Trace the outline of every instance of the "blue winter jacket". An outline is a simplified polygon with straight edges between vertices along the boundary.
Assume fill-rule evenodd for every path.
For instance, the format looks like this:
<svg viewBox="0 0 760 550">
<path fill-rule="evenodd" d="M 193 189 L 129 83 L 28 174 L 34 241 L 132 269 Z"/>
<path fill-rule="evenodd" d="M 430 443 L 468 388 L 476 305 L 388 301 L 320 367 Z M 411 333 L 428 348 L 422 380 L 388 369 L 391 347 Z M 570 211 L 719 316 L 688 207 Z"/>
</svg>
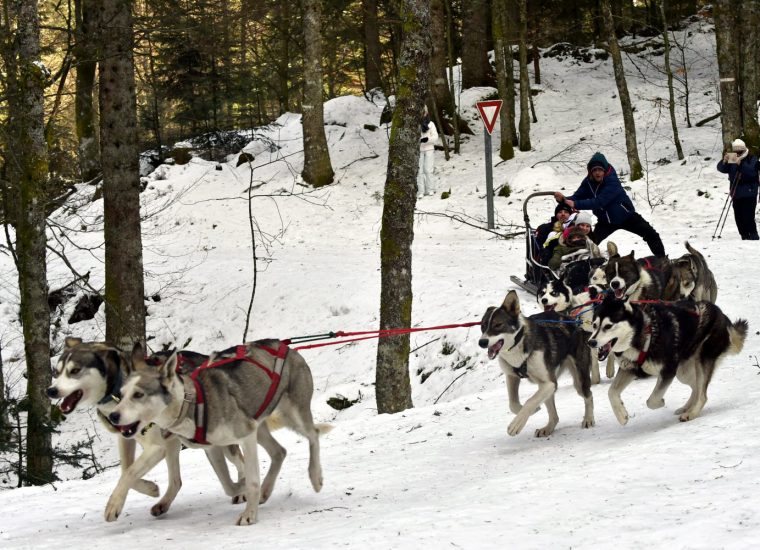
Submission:
<svg viewBox="0 0 760 550">
<path fill-rule="evenodd" d="M 738 164 L 734 164 L 724 163 L 722 159 L 716 167 L 719 172 L 728 174 L 729 181 L 735 190 L 733 194 L 733 199 L 738 199 L 754 197 L 758 196 L 759 177 L 758 172 L 760 168 L 757 157 L 749 155 Z"/>
<path fill-rule="evenodd" d="M 598 184 L 587 175 L 582 181 L 580 186 L 569 199 L 573 200 L 577 210 L 592 210 L 594 215 L 600 220 L 613 225 L 622 225 L 635 211 L 634 206 L 625 191 L 613 167 L 608 165 L 602 182 Z"/>
</svg>

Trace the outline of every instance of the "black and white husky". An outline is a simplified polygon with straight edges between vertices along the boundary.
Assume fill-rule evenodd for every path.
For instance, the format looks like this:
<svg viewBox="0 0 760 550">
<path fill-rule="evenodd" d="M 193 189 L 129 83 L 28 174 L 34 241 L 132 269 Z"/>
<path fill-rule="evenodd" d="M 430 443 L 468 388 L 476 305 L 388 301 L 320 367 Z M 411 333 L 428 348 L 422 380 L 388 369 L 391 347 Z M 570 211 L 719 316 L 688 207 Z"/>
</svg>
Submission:
<svg viewBox="0 0 760 550">
<path fill-rule="evenodd" d="M 590 354 L 585 342 L 584 334 L 576 325 L 559 322 L 563 319 L 555 313 L 542 313 L 528 317 L 522 316 L 519 300 L 515 291 L 510 291 L 500 307 L 488 307 L 481 322 L 482 335 L 479 340 L 480 347 L 487 349 L 489 359 L 498 358 L 499 364 L 506 377 L 510 410 L 516 415 L 508 427 L 508 435 L 515 436 L 523 429 L 530 415 L 537 411 L 542 403 L 546 404 L 549 417 L 547 425 L 535 431 L 537 438 L 552 435 L 558 421 L 554 397 L 557 387 L 557 377 L 565 367 L 572 373 L 575 389 L 585 402 L 585 412 L 581 426 L 586 429 L 594 425 L 593 398 L 590 388 Z M 539 386 L 537 392 L 521 405 L 518 391 L 521 378 L 526 378 Z"/>
<path fill-rule="evenodd" d="M 665 296 L 665 290 L 668 286 L 672 275 L 672 266 L 670 260 L 666 257 L 658 257 L 652 256 L 636 259 L 633 251 L 625 256 L 620 256 L 613 242 L 608 244 L 609 259 L 604 269 L 608 286 L 614 293 L 616 298 L 622 299 L 626 297 L 632 300 L 650 300 L 671 299 L 673 296 Z"/>
<path fill-rule="evenodd" d="M 603 360 L 611 351 L 618 357 L 620 366 L 609 390 L 609 398 L 614 412 L 620 424 L 625 425 L 630 418 L 621 398 L 622 392 L 635 376 L 635 367 L 641 367 L 645 372 L 658 377 L 656 385 L 646 404 L 650 409 L 664 407 L 664 396 L 674 377 L 693 389 L 686 404 L 675 411 L 681 421 L 688 421 L 698 417 L 707 400 L 707 388 L 717 365 L 726 355 L 735 354 L 742 350 L 748 328 L 747 321 L 740 319 L 733 323 L 718 307 L 707 301 L 684 301 L 673 304 L 654 304 L 644 307 L 608 295 L 594 312 L 594 331 L 588 343 L 590 347 L 599 349 L 599 360 Z"/>
</svg>

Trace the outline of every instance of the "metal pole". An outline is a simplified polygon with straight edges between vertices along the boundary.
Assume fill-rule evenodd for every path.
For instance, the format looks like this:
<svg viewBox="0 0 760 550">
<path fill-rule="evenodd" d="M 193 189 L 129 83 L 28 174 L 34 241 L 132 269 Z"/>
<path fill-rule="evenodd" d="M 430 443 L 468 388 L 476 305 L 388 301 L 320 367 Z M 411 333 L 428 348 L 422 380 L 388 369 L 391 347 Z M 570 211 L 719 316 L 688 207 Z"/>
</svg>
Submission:
<svg viewBox="0 0 760 550">
<path fill-rule="evenodd" d="M 486 167 L 486 189 L 487 211 L 487 221 L 488 229 L 494 229 L 494 199 L 492 171 L 491 135 L 485 127 L 484 128 L 485 159 Z"/>
</svg>

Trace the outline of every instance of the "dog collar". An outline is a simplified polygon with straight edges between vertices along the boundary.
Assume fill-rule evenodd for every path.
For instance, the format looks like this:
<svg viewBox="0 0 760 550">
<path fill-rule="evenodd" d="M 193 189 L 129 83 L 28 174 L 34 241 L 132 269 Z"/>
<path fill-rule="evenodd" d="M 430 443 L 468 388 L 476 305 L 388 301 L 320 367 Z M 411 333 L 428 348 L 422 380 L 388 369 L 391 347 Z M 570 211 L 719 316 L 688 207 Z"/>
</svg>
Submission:
<svg viewBox="0 0 760 550">
<path fill-rule="evenodd" d="M 110 403 L 110 402 L 119 403 L 120 399 L 118 395 L 121 389 L 123 381 L 123 374 L 121 368 L 117 368 L 116 376 L 110 391 L 107 391 L 105 396 L 98 402 L 98 405 L 102 405 Z"/>
<path fill-rule="evenodd" d="M 649 349 L 651 344 L 653 328 L 652 330 L 652 324 L 648 322 L 644 328 L 645 340 L 644 345 L 637 358 L 636 363 L 640 368 L 647 359 Z"/>
</svg>

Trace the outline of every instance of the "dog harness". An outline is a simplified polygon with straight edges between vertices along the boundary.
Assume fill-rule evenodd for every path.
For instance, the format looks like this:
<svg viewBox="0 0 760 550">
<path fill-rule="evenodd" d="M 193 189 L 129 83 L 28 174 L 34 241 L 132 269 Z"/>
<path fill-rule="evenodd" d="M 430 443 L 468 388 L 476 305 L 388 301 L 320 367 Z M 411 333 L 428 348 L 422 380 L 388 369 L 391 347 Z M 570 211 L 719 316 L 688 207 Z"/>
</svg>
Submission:
<svg viewBox="0 0 760 550">
<path fill-rule="evenodd" d="M 272 403 L 281 379 L 285 361 L 289 348 L 285 342 L 280 341 L 279 349 L 274 349 L 259 343 L 254 343 L 255 347 L 264 350 L 275 358 L 274 368 L 270 369 L 247 355 L 248 346 L 240 345 L 235 348 L 235 355 L 217 360 L 212 363 L 207 360 L 190 375 L 196 390 L 194 418 L 196 427 L 193 442 L 202 445 L 210 445 L 206 438 L 207 426 L 207 410 L 204 389 L 198 377 L 201 372 L 206 369 L 219 367 L 237 361 L 242 361 L 250 364 L 262 370 L 270 378 L 270 385 L 264 400 L 253 418 L 258 419 L 266 412 L 271 412 L 277 403 Z"/>
</svg>

